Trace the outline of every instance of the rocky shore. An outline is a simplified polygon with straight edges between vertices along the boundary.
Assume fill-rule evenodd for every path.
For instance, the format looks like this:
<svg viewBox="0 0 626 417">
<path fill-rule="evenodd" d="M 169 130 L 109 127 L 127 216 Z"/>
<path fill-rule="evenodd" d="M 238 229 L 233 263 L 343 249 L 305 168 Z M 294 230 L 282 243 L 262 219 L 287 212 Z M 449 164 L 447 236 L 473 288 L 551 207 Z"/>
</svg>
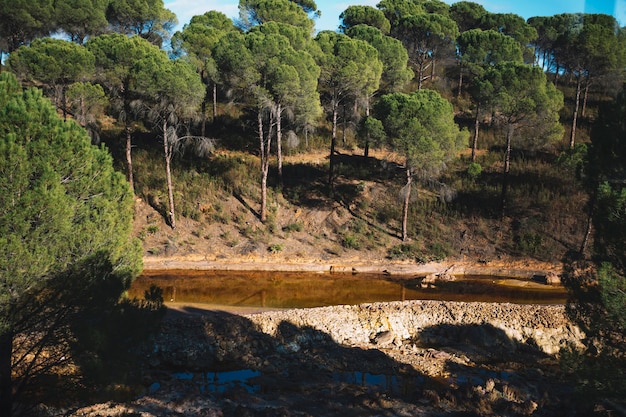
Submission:
<svg viewBox="0 0 626 417">
<path fill-rule="evenodd" d="M 202 311 L 189 307 L 169 313 L 153 343 L 146 352 L 149 366 L 144 376 L 145 395 L 128 404 L 101 404 L 76 410 L 74 416 L 249 416 L 447 416 L 452 415 L 509 416 L 528 415 L 543 416 L 576 415 L 574 390 L 561 373 L 558 363 L 559 349 L 577 346 L 585 335 L 567 318 L 564 306 L 551 306 L 425 301 L 409 301 L 267 312 L 241 315 L 220 311 Z"/>
</svg>

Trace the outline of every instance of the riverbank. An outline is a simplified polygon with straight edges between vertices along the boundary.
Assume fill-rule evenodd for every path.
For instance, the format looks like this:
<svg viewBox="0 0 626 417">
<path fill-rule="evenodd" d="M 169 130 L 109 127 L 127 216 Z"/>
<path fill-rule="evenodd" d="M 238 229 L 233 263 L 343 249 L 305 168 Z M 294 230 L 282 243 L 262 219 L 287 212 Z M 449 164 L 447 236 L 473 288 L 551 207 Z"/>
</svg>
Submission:
<svg viewBox="0 0 626 417">
<path fill-rule="evenodd" d="M 223 257 L 213 255 L 190 254 L 179 256 L 144 256 L 144 270 L 210 270 L 233 271 L 260 271 L 340 273 L 371 273 L 376 274 L 425 276 L 430 274 L 469 275 L 482 275 L 505 276 L 517 278 L 531 278 L 537 275 L 559 275 L 562 271 L 562 264 L 555 262 L 543 262 L 530 259 L 499 259 L 487 261 L 474 261 L 461 258 L 448 260 L 440 262 L 420 263 L 413 261 L 391 261 L 387 259 L 366 259 L 358 257 L 336 259 L 292 258 L 276 255 L 260 257 L 231 255 Z"/>
<path fill-rule="evenodd" d="M 152 345 L 146 351 L 148 367 L 143 371 L 146 394 L 132 402 L 99 404 L 76 410 L 71 416 L 114 416 L 131 414 L 146 417 L 170 415 L 185 416 L 408 416 L 480 415 L 485 416 L 577 416 L 575 391 L 558 366 L 558 349 L 576 346 L 585 335 L 568 320 L 564 306 L 523 306 L 507 304 L 409 301 L 264 312 L 257 314 L 233 314 L 222 311 L 206 311 L 199 315 L 193 308 L 184 308 L 166 318 Z"/>
</svg>

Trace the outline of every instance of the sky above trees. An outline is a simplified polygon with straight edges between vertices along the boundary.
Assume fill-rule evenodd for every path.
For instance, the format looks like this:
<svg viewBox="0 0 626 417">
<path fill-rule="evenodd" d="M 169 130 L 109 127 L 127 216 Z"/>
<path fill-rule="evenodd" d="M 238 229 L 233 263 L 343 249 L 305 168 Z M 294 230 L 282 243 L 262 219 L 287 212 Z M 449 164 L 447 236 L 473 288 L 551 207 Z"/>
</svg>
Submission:
<svg viewBox="0 0 626 417">
<path fill-rule="evenodd" d="M 526 0 L 522 1 L 516 0 L 472 0 L 481 4 L 489 11 L 495 13 L 516 13 L 527 19 L 533 16 L 549 16 L 561 13 L 602 13 L 615 16 L 622 26 L 626 25 L 626 0 Z M 220 11 L 232 18 L 238 17 L 238 0 L 164 0 L 165 6 L 177 15 L 180 27 L 189 21 L 192 16 L 202 14 L 207 11 L 212 10 Z M 316 22 L 316 30 L 336 30 L 339 24 L 339 16 L 349 5 L 368 5 L 375 6 L 380 0 L 347 0 L 343 1 L 327 0 L 316 0 L 317 5 L 322 14 Z M 449 5 L 457 1 L 445 0 Z"/>
</svg>

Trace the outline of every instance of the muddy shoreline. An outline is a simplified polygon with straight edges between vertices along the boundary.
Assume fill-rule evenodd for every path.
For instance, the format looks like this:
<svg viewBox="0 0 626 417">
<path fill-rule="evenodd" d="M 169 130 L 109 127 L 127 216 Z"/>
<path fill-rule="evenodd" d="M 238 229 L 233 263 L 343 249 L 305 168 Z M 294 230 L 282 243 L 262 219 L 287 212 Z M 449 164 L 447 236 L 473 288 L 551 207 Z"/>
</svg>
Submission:
<svg viewBox="0 0 626 417">
<path fill-rule="evenodd" d="M 345 273 L 357 273 L 380 274 L 402 276 L 423 276 L 431 274 L 447 273 L 451 275 L 483 275 L 506 276 L 518 278 L 531 278 L 535 275 L 558 274 L 562 273 L 562 264 L 553 262 L 541 262 L 533 260 L 510 260 L 502 259 L 487 261 L 476 261 L 463 259 L 451 260 L 440 262 L 420 263 L 409 261 L 393 261 L 382 259 L 373 259 L 369 260 L 357 259 L 326 260 L 318 259 L 287 259 L 280 257 L 236 257 L 220 258 L 197 255 L 162 257 L 152 256 L 144 257 L 144 271 L 161 270 L 210 270 L 233 271 L 259 271 Z"/>
</svg>

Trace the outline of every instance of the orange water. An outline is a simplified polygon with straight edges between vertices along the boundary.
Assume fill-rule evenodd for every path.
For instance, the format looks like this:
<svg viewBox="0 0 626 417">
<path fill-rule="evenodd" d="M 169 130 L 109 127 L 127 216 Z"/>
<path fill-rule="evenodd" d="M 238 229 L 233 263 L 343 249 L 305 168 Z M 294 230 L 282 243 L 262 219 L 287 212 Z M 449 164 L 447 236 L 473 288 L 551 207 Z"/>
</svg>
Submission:
<svg viewBox="0 0 626 417">
<path fill-rule="evenodd" d="M 147 271 L 134 282 L 130 291 L 130 297 L 143 298 L 144 291 L 152 285 L 157 285 L 162 289 L 165 302 L 194 303 L 244 307 L 285 308 L 303 308 L 343 304 L 352 305 L 361 303 L 404 300 L 426 300 L 500 302 L 524 304 L 564 304 L 567 299 L 567 291 L 561 286 L 550 286 L 529 280 L 523 280 L 504 277 L 482 276 L 463 276 L 452 282 L 442 282 L 426 288 L 421 287 L 421 277 L 394 277 L 372 274 L 344 274 L 289 272 L 262 272 L 165 270 L 161 271 Z"/>
</svg>

